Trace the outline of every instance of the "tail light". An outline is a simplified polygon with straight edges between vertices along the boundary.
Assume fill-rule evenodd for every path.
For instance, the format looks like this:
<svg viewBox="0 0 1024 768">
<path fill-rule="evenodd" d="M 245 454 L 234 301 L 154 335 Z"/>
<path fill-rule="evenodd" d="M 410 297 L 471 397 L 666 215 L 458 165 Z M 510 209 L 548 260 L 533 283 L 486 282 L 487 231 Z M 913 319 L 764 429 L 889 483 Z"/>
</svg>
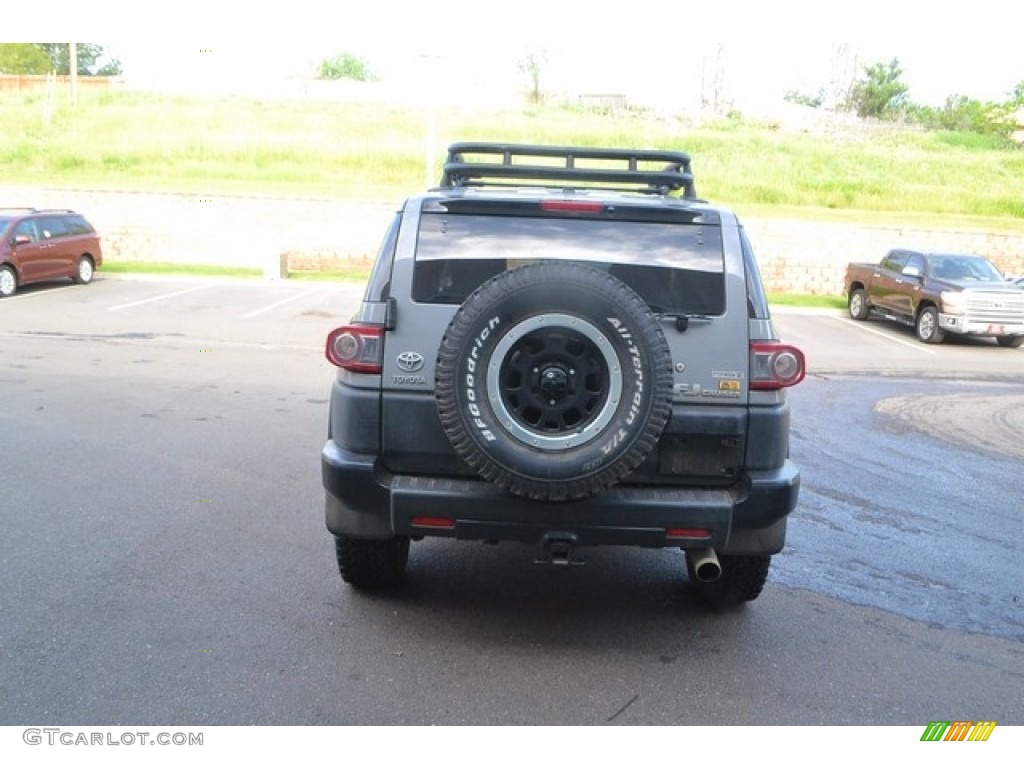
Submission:
<svg viewBox="0 0 1024 768">
<path fill-rule="evenodd" d="M 380 373 L 382 369 L 384 328 L 374 326 L 346 325 L 335 329 L 328 334 L 325 352 L 327 360 L 334 365 L 349 371 L 367 373 Z"/>
<path fill-rule="evenodd" d="M 774 341 L 750 343 L 750 365 L 751 369 L 750 388 L 754 390 L 776 390 L 792 386 L 803 380 L 806 371 L 805 355 L 797 348 Z"/>
</svg>

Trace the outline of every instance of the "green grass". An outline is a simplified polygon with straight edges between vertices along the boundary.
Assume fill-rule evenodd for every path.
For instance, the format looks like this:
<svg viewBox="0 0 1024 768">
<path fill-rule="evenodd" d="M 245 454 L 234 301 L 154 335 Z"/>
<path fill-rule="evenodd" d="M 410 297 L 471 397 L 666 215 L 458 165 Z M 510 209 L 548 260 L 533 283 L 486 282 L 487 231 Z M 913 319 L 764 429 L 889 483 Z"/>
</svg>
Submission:
<svg viewBox="0 0 1024 768">
<path fill-rule="evenodd" d="M 693 155 L 699 195 L 735 208 L 743 218 L 773 218 L 1009 233 L 1024 232 L 1024 197 L 1019 192 L 1024 172 L 1024 151 L 968 134 L 867 128 L 841 135 L 788 132 L 774 125 L 734 117 L 710 120 L 632 112 L 614 114 L 562 105 L 495 111 L 444 107 L 428 113 L 424 108 L 394 104 L 305 100 L 274 101 L 172 97 L 126 91 L 83 90 L 75 110 L 61 93 L 48 111 L 40 94 L 0 93 L 0 165 L 4 167 L 3 184 L 47 187 L 396 201 L 426 186 L 425 156 L 436 159 L 428 178 L 438 180 L 446 146 L 455 139 L 594 146 L 631 146 L 686 150 Z M 106 271 L 259 278 L 260 269 L 107 261 Z M 289 278 L 308 280 L 366 280 L 367 267 L 358 264 L 346 272 L 289 272 Z M 771 296 L 773 305 L 843 307 L 844 298 L 786 296 Z M 428 148 L 425 136 L 437 136 Z"/>
<path fill-rule="evenodd" d="M 102 271 L 114 274 L 132 274 L 239 278 L 259 278 L 264 276 L 264 272 L 257 268 L 220 266 L 219 265 L 140 261 L 118 261 L 104 260 Z M 369 267 L 355 266 L 349 269 L 322 271 L 288 270 L 287 279 L 330 282 L 343 281 L 354 281 L 365 282 L 369 275 Z"/>
<path fill-rule="evenodd" d="M 1018 193 L 1024 173 L 1024 152 L 987 139 L 971 140 L 970 135 L 887 129 L 857 131 L 842 135 L 788 132 L 774 125 L 737 118 L 708 120 L 630 112 L 612 115 L 570 106 L 533 107 L 499 111 L 438 107 L 431 117 L 423 108 L 403 105 L 310 100 L 270 101 L 168 97 L 125 91 L 84 91 L 75 110 L 59 98 L 48 122 L 40 95 L 0 93 L 0 163 L 4 168 L 4 183 L 106 189 L 399 200 L 425 186 L 427 150 L 436 159 L 429 178 L 438 179 L 446 145 L 455 139 L 685 149 L 693 154 L 698 194 L 745 212 L 802 219 L 894 221 L 938 228 L 953 226 L 999 231 L 1024 231 L 1024 198 Z M 428 149 L 425 138 L 429 134 L 437 137 Z"/>
<path fill-rule="evenodd" d="M 309 271 L 289 270 L 287 274 L 288 278 L 316 282 L 335 282 L 339 281 L 364 282 L 369 278 L 369 269 L 358 267 L 350 269 L 323 271 Z"/>
<path fill-rule="evenodd" d="M 770 306 L 781 306 L 801 308 L 834 309 L 846 309 L 847 303 L 845 296 L 838 296 L 803 294 L 780 294 L 774 293 L 767 296 Z"/>
<path fill-rule="evenodd" d="M 217 277 L 231 277 L 248 278 L 259 277 L 264 274 L 260 269 L 243 267 L 230 267 L 201 264 L 183 264 L 167 262 L 129 261 L 114 261 L 105 259 L 101 269 L 105 272 L 119 274 L 135 274 L 168 275 L 175 276 L 179 275 Z"/>
<path fill-rule="evenodd" d="M 222 266 L 218 265 L 141 261 L 113 261 L 108 259 L 103 262 L 102 271 L 114 274 L 129 274 L 238 278 L 260 278 L 264 276 L 264 272 L 258 268 Z M 362 266 L 354 266 L 348 269 L 322 271 L 288 270 L 287 279 L 328 282 L 345 281 L 365 282 L 369 276 L 369 268 Z"/>
</svg>

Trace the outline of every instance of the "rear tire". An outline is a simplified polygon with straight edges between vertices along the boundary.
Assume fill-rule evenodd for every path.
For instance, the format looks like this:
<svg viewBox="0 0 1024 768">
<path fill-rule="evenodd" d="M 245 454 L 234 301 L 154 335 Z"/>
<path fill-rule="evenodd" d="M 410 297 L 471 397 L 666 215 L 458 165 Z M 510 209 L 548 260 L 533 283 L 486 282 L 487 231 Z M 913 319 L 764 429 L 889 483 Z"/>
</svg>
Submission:
<svg viewBox="0 0 1024 768">
<path fill-rule="evenodd" d="M 720 555 L 718 559 L 722 569 L 721 577 L 712 582 L 703 582 L 698 580 L 688 560 L 687 565 L 691 588 L 700 599 L 711 608 L 718 609 L 732 608 L 754 600 L 760 595 L 766 582 L 771 560 L 771 555 Z"/>
<path fill-rule="evenodd" d="M 864 320 L 868 318 L 870 311 L 865 292 L 861 289 L 856 289 L 850 294 L 848 307 L 851 318 L 858 320 Z"/>
<path fill-rule="evenodd" d="M 996 338 L 996 340 L 999 346 L 1011 348 L 1020 348 L 1024 342 L 1024 335 L 1008 335 L 1006 336 L 1000 336 Z"/>
<path fill-rule="evenodd" d="M 92 281 L 94 274 L 94 265 L 92 259 L 87 256 L 83 256 L 78 261 L 75 274 L 72 279 L 77 284 L 87 284 Z"/>
<path fill-rule="evenodd" d="M 393 587 L 402 581 L 407 563 L 410 542 L 407 536 L 397 536 L 384 540 L 359 539 L 336 535 L 335 540 L 336 557 L 342 580 L 356 588 L 369 590 Z"/>
</svg>

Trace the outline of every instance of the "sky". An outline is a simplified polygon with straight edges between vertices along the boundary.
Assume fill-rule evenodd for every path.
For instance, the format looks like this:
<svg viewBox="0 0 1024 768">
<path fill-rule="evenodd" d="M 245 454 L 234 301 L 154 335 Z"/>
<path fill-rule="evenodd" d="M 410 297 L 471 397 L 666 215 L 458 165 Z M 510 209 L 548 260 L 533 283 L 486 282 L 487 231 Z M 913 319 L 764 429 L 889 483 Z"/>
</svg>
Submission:
<svg viewBox="0 0 1024 768">
<path fill-rule="evenodd" d="M 712 65 L 724 73 L 725 87 L 739 105 L 778 101 L 789 91 L 813 94 L 826 85 L 834 72 L 838 45 L 854 58 L 859 75 L 868 64 L 897 59 L 914 103 L 939 105 L 951 94 L 1001 102 L 1024 77 L 1019 29 L 1024 28 L 1024 5 L 998 0 L 910 2 L 903 0 L 862 0 L 845 4 L 806 0 L 686 2 L 682 0 L 505 0 L 445 0 L 440 3 L 360 0 L 266 0 L 262 3 L 184 0 L 164 5 L 97 0 L 87 4 L 50 0 L 47 14 L 15 10 L 0 32 L 0 42 L 44 42 L 73 38 L 98 43 L 123 63 L 126 79 L 139 84 L 205 88 L 231 83 L 239 87 L 262 80 L 309 75 L 322 59 L 344 51 L 360 55 L 384 80 L 403 80 L 436 93 L 467 82 L 503 87 L 526 83 L 517 63 L 529 52 L 544 55 L 541 86 L 555 90 L 637 93 L 654 98 L 679 92 L 689 100 Z"/>
</svg>

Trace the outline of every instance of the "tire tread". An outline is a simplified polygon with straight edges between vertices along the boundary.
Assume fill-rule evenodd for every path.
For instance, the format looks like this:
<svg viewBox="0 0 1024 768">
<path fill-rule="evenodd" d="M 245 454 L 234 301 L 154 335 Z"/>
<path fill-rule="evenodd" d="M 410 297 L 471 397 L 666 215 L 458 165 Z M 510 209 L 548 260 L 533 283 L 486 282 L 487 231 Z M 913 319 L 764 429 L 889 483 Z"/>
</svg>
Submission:
<svg viewBox="0 0 1024 768">
<path fill-rule="evenodd" d="M 480 286 L 465 302 L 442 339 L 436 365 L 435 395 L 439 417 L 453 448 L 480 476 L 504 490 L 520 497 L 540 501 L 561 501 L 585 498 L 605 489 L 627 477 L 653 450 L 668 421 L 671 410 L 672 373 L 670 352 L 655 314 L 631 289 L 612 275 L 582 265 L 549 263 L 531 266 L 505 272 Z M 507 470 L 491 460 L 471 436 L 464 423 L 456 398 L 456 364 L 461 344 L 472 332 L 478 309 L 491 307 L 508 296 L 535 289 L 540 284 L 548 285 L 553 281 L 564 282 L 568 287 L 581 285 L 599 292 L 610 301 L 625 302 L 631 320 L 637 321 L 636 335 L 645 339 L 659 338 L 661 343 L 647 343 L 654 396 L 642 429 L 624 452 L 605 468 L 586 476 L 572 479 L 539 481 Z"/>
<path fill-rule="evenodd" d="M 403 580 L 408 557 L 409 545 L 409 537 L 397 536 L 383 540 L 358 539 L 339 535 L 335 535 L 336 558 L 342 580 L 355 587 L 369 590 L 393 587 Z"/>
</svg>

